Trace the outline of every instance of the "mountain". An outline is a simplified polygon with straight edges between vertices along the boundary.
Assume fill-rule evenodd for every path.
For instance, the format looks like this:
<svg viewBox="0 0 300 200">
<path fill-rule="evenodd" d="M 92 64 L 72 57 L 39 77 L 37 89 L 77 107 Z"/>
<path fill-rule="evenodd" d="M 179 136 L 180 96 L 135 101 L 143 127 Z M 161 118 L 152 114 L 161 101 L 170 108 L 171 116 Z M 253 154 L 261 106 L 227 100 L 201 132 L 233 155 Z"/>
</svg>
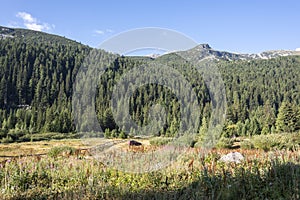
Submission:
<svg viewBox="0 0 300 200">
<path fill-rule="evenodd" d="M 280 50 L 268 51 L 256 54 L 245 54 L 233 53 L 224 51 L 220 51 L 212 49 L 209 45 L 210 44 L 201 44 L 187 51 L 190 56 L 195 56 L 196 54 L 199 59 L 201 59 L 207 57 L 212 56 L 217 59 L 222 60 L 226 60 L 230 61 L 237 60 L 243 60 L 264 59 L 268 59 L 280 57 L 284 56 L 299 55 L 300 55 L 300 51 L 292 51 Z"/>
<path fill-rule="evenodd" d="M 53 43 L 57 43 L 65 45 L 82 45 L 82 44 L 73 40 L 68 39 L 64 37 L 46 33 L 38 31 L 31 30 L 19 28 L 11 28 L 0 26 L 0 40 L 9 38 L 12 39 L 12 38 L 19 39 L 23 40 L 24 42 L 35 43 L 49 43 L 49 44 Z"/>
<path fill-rule="evenodd" d="M 265 51 L 265 52 L 254 54 L 247 54 L 235 53 L 224 51 L 215 50 L 211 48 L 209 44 L 200 44 L 195 47 L 186 51 L 182 51 L 167 53 L 161 55 L 157 54 L 149 55 L 145 56 L 156 60 L 164 62 L 166 61 L 175 60 L 174 59 L 178 61 L 180 59 L 179 55 L 183 56 L 192 57 L 196 58 L 200 60 L 209 57 L 213 58 L 217 60 L 235 61 L 239 61 L 248 60 L 246 61 L 254 60 L 269 59 L 288 56 L 295 56 L 300 55 L 300 51 L 282 50 Z"/>
<path fill-rule="evenodd" d="M 300 51 L 283 50 L 279 50 L 267 51 L 261 53 L 255 54 L 247 54 L 231 53 L 231 52 L 215 50 L 210 47 L 209 44 L 199 44 L 199 45 L 187 51 L 191 55 L 197 55 L 200 59 L 205 57 L 212 56 L 216 58 L 216 59 L 232 61 L 233 60 L 241 60 L 264 59 L 269 59 L 283 56 L 300 55 Z M 82 44 L 75 41 L 59 36 L 42 32 L 25 29 L 15 28 L 11 28 L 0 26 L 0 39 L 13 38 L 17 38 L 22 39 L 26 42 L 52 43 L 54 42 L 67 45 L 68 44 L 75 45 Z M 152 54 L 145 56 L 155 59 L 162 56 L 165 56 L 166 54 L 161 55 L 157 54 Z"/>
<path fill-rule="evenodd" d="M 152 62 L 165 62 L 182 74 L 193 88 L 197 97 L 201 114 L 196 120 L 202 123 L 208 122 L 211 115 L 211 97 L 201 74 L 189 63 L 183 60 L 175 53 L 171 53 L 154 58 L 137 56 L 131 57 L 114 55 L 101 50 L 94 50 L 87 46 L 60 36 L 29 30 L 0 27 L 0 141 L 4 142 L 17 141 L 28 141 L 33 135 L 54 132 L 61 134 L 60 138 L 67 137 L 70 132 L 83 131 L 89 131 L 90 118 L 88 113 L 93 113 L 95 108 L 98 120 L 103 130 L 107 130 L 106 135 L 114 137 L 120 133 L 120 129 L 113 118 L 117 117 L 121 121 L 125 122 L 129 119 L 122 116 L 114 116 L 110 105 L 113 90 L 122 76 L 128 72 L 134 73 L 133 78 L 141 75 L 131 69 L 142 65 L 146 66 Z M 182 53 L 200 58 L 212 56 L 218 60 L 217 65 L 224 81 L 227 97 L 227 119 L 222 131 L 223 136 L 241 135 L 245 136 L 272 133 L 276 131 L 285 131 L 290 132 L 300 130 L 300 106 L 300 83 L 300 58 L 295 51 L 272 51 L 259 54 L 240 54 L 214 50 L 207 44 L 202 44 Z M 131 97 L 120 96 L 122 102 L 130 102 L 130 115 L 133 121 L 142 126 L 149 124 L 149 114 L 154 104 L 163 105 L 167 114 L 166 124 L 156 135 L 174 136 L 180 125 L 186 126 L 189 122 L 181 121 L 180 103 L 171 90 L 157 84 L 147 84 L 134 91 Z M 87 56 L 92 54 L 94 58 L 106 61 L 98 63 L 99 67 L 106 66 L 107 70 L 100 78 L 95 97 L 96 107 L 85 107 L 80 114 L 84 121 L 79 129 L 75 130 L 72 102 L 73 88 L 79 70 Z M 185 91 L 184 84 L 180 83 L 179 79 L 173 78 L 173 82 L 181 91 Z M 123 83 L 118 89 L 125 92 L 129 86 Z M 83 83 L 89 81 L 87 76 L 83 73 L 80 77 Z M 76 87 L 85 89 L 92 86 L 78 84 Z M 145 74 L 153 73 L 152 69 L 145 68 Z M 124 106 L 121 102 L 115 106 L 120 109 Z"/>
</svg>

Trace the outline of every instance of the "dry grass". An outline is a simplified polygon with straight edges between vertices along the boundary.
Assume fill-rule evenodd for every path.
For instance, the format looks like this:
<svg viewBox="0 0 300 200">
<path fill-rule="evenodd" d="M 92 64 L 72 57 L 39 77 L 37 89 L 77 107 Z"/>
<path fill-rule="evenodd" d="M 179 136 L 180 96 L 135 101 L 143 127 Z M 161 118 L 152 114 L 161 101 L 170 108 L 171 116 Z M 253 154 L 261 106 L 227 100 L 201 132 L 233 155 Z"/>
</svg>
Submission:
<svg viewBox="0 0 300 200">
<path fill-rule="evenodd" d="M 30 142 L 16 143 L 4 144 L 0 144 L 0 161 L 6 159 L 5 157 L 6 157 L 13 156 L 11 157 L 26 155 L 41 154 L 45 154 L 52 148 L 56 146 L 68 146 L 73 147 L 77 149 L 81 149 L 88 148 L 108 142 L 112 141 L 111 139 L 95 138 L 91 138 L 87 139 L 76 139 L 56 140 L 46 141 Z"/>
<path fill-rule="evenodd" d="M 84 149 L 89 148 L 106 143 L 114 141 L 114 142 L 121 141 L 120 139 L 115 139 L 95 138 L 88 138 L 84 139 L 74 139 L 56 140 L 44 141 L 30 142 L 14 143 L 4 144 L 0 144 L 0 161 L 7 159 L 7 157 L 14 157 L 28 155 L 47 154 L 50 149 L 57 146 L 67 146 L 72 147 L 78 149 Z M 112 147 L 115 148 L 126 151 L 130 151 L 128 144 L 129 139 L 117 144 Z M 135 140 L 142 143 L 145 150 L 151 149 L 151 146 L 148 139 L 139 139 Z"/>
<path fill-rule="evenodd" d="M 258 150 L 233 150 L 239 151 L 245 156 L 245 160 L 240 164 L 230 163 L 226 164 L 218 161 L 221 156 L 232 151 L 227 149 L 215 149 L 207 151 L 194 148 L 185 148 L 181 157 L 170 166 L 154 172 L 146 173 L 126 173 L 108 166 L 93 158 L 89 159 L 84 156 L 78 159 L 77 155 L 53 157 L 26 157 L 10 160 L 0 166 L 0 199 L 299 199 L 299 174 L 300 151 L 274 151 L 266 152 Z M 82 146 L 81 141 L 69 140 L 64 142 L 51 141 L 47 146 L 54 145 L 74 145 L 78 147 L 90 147 Z M 128 146 L 128 140 L 118 140 L 119 144 L 114 146 L 115 150 L 125 150 Z M 96 145 L 117 140 L 97 139 L 93 139 L 87 143 Z M 38 145 L 45 144 L 42 142 L 37 142 L 30 146 Z M 153 165 L 141 160 L 143 165 Z M 147 143 L 139 140 L 146 148 Z M 114 156 L 106 159 L 117 159 Z M 127 164 L 133 161 L 129 158 Z"/>
</svg>

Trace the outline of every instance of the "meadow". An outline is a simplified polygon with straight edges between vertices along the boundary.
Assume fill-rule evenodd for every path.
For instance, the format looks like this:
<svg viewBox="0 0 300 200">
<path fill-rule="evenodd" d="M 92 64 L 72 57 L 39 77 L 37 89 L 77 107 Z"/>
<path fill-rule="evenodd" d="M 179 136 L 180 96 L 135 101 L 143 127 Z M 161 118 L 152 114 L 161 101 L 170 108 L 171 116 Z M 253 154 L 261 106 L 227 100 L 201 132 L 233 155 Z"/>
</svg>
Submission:
<svg viewBox="0 0 300 200">
<path fill-rule="evenodd" d="M 126 173 L 110 167 L 96 159 L 89 153 L 84 153 L 79 149 L 88 149 L 109 142 L 119 142 L 118 149 L 132 152 L 126 140 L 106 139 L 90 139 L 84 142 L 75 140 L 48 141 L 5 144 L 0 146 L 0 155 L 13 155 L 16 157 L 3 157 L 0 166 L 0 199 L 132 199 L 300 199 L 300 149 L 271 149 L 267 151 L 262 149 L 223 149 L 225 148 L 207 150 L 199 148 L 186 148 L 185 153 L 171 165 L 156 171 L 145 173 Z M 226 163 L 218 161 L 221 156 L 234 151 L 239 152 L 246 157 L 242 163 Z M 147 151 L 155 151 L 157 147 L 146 140 L 138 140 L 143 143 Z M 143 153 L 138 150 L 133 150 L 135 154 Z"/>
</svg>

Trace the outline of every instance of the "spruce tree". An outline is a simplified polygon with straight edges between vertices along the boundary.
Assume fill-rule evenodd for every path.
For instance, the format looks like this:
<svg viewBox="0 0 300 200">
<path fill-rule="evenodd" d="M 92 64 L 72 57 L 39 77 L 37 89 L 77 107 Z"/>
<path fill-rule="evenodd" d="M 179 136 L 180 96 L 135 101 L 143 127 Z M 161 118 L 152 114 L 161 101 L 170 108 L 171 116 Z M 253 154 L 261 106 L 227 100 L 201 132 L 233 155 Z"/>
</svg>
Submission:
<svg viewBox="0 0 300 200">
<path fill-rule="evenodd" d="M 276 128 L 278 132 L 293 132 L 299 130 L 300 128 L 299 119 L 300 121 L 300 113 L 298 107 L 288 102 L 283 102 L 280 107 L 276 122 Z"/>
</svg>

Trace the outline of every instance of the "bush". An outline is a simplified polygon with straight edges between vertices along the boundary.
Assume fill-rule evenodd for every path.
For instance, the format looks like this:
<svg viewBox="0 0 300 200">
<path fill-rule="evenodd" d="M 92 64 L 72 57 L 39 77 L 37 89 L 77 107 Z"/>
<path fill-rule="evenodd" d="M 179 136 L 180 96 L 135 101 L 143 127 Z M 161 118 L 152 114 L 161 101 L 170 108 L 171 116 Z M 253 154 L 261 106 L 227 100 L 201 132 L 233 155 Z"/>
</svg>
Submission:
<svg viewBox="0 0 300 200">
<path fill-rule="evenodd" d="M 66 139 L 81 138 L 82 136 L 82 135 L 77 133 L 75 134 L 70 134 L 56 133 L 50 132 L 52 133 L 45 133 L 31 134 L 27 134 L 19 138 L 18 138 L 17 142 L 37 141 L 51 140 L 53 139 L 56 140 Z"/>
<path fill-rule="evenodd" d="M 19 138 L 25 135 L 28 131 L 16 129 L 12 129 L 8 131 L 9 132 L 2 130 L 0 133 L 0 138 L 1 138 L 6 142 L 10 142 L 19 141 Z"/>
<path fill-rule="evenodd" d="M 177 139 L 175 141 L 174 139 L 174 144 L 179 146 L 188 147 L 194 147 L 197 141 L 196 136 L 192 134 L 187 134 L 183 135 Z"/>
<path fill-rule="evenodd" d="M 240 144 L 240 147 L 243 149 L 253 149 L 254 147 L 253 143 L 248 139 L 243 140 Z"/>
<path fill-rule="evenodd" d="M 6 131 L 2 129 L 0 129 L 0 139 L 1 139 L 7 136 L 7 131 Z"/>
<path fill-rule="evenodd" d="M 194 147 L 197 141 L 193 135 L 184 135 L 178 138 L 164 137 L 155 137 L 150 139 L 149 142 L 151 145 L 156 146 L 161 146 L 166 145 L 170 143 L 171 143 L 177 146 L 192 147 Z M 136 136 L 135 138 L 141 138 L 137 136 Z"/>
<path fill-rule="evenodd" d="M 128 138 L 127 137 L 127 135 L 122 131 L 121 133 L 120 131 L 119 138 L 124 139 Z"/>
<path fill-rule="evenodd" d="M 156 137 L 151 139 L 149 140 L 151 141 L 149 141 L 151 145 L 158 146 L 166 145 L 167 144 L 171 142 L 172 141 L 174 140 L 172 138 Z"/>
<path fill-rule="evenodd" d="M 107 129 L 109 128 L 105 129 L 104 137 L 106 138 L 110 138 L 111 137 L 111 133 L 109 129 Z"/>
<path fill-rule="evenodd" d="M 282 149 L 284 149 L 296 151 L 300 149 L 300 133 L 296 133 L 292 134 L 286 134 L 282 135 L 280 142 L 279 148 Z"/>
<path fill-rule="evenodd" d="M 112 138 L 116 138 L 118 135 L 117 131 L 115 129 L 111 131 L 111 136 Z"/>
<path fill-rule="evenodd" d="M 75 148 L 67 146 L 58 146 L 51 148 L 48 152 L 48 156 L 54 158 L 65 153 L 69 155 L 74 155 L 74 154 L 76 150 Z"/>
<path fill-rule="evenodd" d="M 12 143 L 13 141 L 13 140 L 10 136 L 6 136 L 8 137 L 5 137 L 1 139 L 1 143 L 7 144 L 8 143 Z"/>
<path fill-rule="evenodd" d="M 268 151 L 277 146 L 278 146 L 279 143 L 277 142 L 276 141 L 275 135 L 257 135 L 259 136 L 254 136 L 253 139 L 253 144 L 256 149 L 261 149 L 265 151 Z"/>
<path fill-rule="evenodd" d="M 218 143 L 216 144 L 216 148 L 225 148 L 229 149 L 232 148 L 234 141 L 234 139 L 222 137 L 218 140 Z"/>
<path fill-rule="evenodd" d="M 84 132 L 86 133 L 81 133 L 82 137 L 85 138 L 91 138 L 100 137 L 104 137 L 105 136 L 104 133 L 100 132 Z"/>
<path fill-rule="evenodd" d="M 290 150 L 295 150 L 299 149 L 300 143 L 300 133 L 281 133 L 283 134 L 278 134 L 262 135 L 254 136 L 252 140 L 253 146 L 258 149 L 261 149 L 267 151 L 275 149 L 279 149 L 279 150 L 283 149 Z"/>
</svg>

